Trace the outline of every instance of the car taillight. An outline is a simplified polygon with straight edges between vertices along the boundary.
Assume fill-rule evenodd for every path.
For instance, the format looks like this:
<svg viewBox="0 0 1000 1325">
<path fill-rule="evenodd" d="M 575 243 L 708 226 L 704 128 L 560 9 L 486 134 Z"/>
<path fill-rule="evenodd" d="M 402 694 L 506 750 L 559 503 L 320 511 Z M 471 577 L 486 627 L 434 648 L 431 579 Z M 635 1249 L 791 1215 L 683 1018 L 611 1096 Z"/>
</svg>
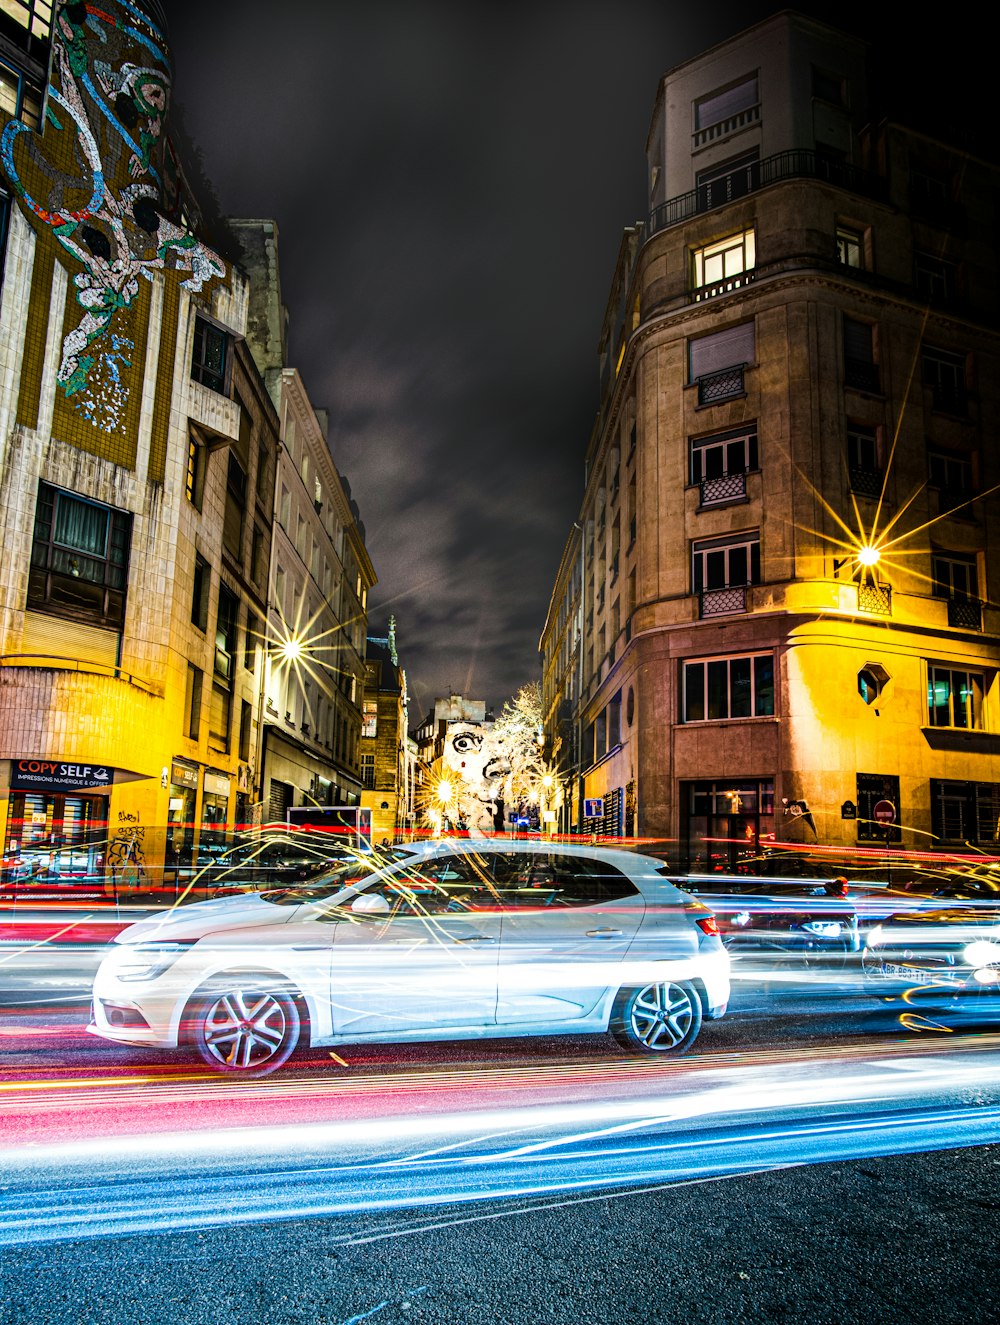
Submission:
<svg viewBox="0 0 1000 1325">
<path fill-rule="evenodd" d="M 716 919 L 714 915 L 709 915 L 698 918 L 695 923 L 706 935 L 719 936 L 719 930 Z"/>
</svg>

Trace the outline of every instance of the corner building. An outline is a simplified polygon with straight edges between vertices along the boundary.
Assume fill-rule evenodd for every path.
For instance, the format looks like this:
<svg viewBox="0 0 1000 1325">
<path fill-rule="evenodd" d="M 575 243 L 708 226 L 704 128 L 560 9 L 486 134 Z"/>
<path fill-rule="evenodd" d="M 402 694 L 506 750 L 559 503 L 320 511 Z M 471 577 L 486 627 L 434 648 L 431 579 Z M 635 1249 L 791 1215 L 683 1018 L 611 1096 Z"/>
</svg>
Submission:
<svg viewBox="0 0 1000 1325">
<path fill-rule="evenodd" d="M 179 882 L 207 836 L 224 833 L 262 796 L 256 751 L 263 649 L 254 623 L 265 615 L 279 422 L 245 344 L 247 285 L 240 273 L 202 238 L 203 223 L 168 130 L 171 68 L 162 8 L 151 0 L 45 6 L 13 0 L 0 12 L 5 88 L 0 124 L 4 234 L 0 314 L 0 794 L 6 882 L 49 878 L 55 887 L 85 879 L 105 891 Z"/>
<path fill-rule="evenodd" d="M 662 78 L 647 145 L 650 215 L 624 235 L 601 335 L 601 406 L 587 452 L 580 557 L 582 592 L 579 801 L 600 798 L 603 819 L 579 818 L 581 830 L 670 839 L 681 862 L 695 869 L 736 867 L 773 841 L 848 848 L 893 842 L 907 848 L 996 848 L 1000 815 L 1000 613 L 997 609 L 998 499 L 997 170 L 952 144 L 869 114 L 863 42 L 787 11 L 680 66 Z M 541 646 L 547 675 L 567 674 L 549 654 L 568 645 L 557 626 L 566 614 L 554 598 Z"/>
</svg>

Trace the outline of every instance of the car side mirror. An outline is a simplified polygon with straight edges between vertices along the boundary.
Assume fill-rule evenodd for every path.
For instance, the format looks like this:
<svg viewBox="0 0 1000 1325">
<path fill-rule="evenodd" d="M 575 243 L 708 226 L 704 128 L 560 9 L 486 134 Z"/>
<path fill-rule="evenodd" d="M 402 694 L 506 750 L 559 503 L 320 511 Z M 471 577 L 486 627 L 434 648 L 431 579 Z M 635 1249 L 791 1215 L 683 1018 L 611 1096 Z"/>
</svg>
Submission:
<svg viewBox="0 0 1000 1325">
<path fill-rule="evenodd" d="M 352 913 L 360 915 L 388 915 L 391 908 L 386 898 L 381 893 L 363 893 L 355 898 L 350 905 Z"/>
</svg>

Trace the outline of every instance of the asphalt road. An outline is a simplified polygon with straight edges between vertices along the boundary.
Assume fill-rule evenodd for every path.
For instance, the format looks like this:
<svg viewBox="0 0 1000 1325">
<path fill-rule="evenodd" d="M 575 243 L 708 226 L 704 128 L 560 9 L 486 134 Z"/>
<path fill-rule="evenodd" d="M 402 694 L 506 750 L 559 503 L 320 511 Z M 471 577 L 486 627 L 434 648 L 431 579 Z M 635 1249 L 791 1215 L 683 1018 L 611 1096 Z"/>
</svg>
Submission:
<svg viewBox="0 0 1000 1325">
<path fill-rule="evenodd" d="M 804 1321 L 993 1321 L 996 1311 L 1000 1138 L 1000 1036 L 912 1011 L 873 1005 L 859 990 L 855 972 L 764 971 L 737 962 L 731 1014 L 706 1028 L 689 1058 L 662 1062 L 625 1056 L 606 1036 L 344 1049 L 343 1064 L 310 1055 L 264 1083 L 219 1082 L 183 1058 L 125 1050 L 84 1035 L 89 954 L 77 952 L 27 980 L 0 980 L 0 1322 L 306 1322 L 316 1325 L 573 1322 Z"/>
</svg>

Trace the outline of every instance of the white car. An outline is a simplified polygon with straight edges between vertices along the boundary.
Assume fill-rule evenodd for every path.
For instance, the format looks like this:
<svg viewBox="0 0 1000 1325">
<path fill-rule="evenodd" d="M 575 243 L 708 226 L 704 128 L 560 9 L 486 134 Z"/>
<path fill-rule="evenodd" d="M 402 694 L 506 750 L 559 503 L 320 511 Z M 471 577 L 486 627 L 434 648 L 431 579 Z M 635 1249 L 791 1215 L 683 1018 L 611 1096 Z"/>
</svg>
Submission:
<svg viewBox="0 0 1000 1325">
<path fill-rule="evenodd" d="M 283 1065 L 298 1046 L 612 1031 L 631 1050 L 681 1054 L 695 1041 L 703 1018 L 721 1018 L 729 1000 L 729 961 L 710 910 L 669 882 L 662 862 L 638 854 L 580 846 L 490 839 L 451 841 L 398 849 L 366 862 L 342 862 L 321 878 L 300 885 L 195 904 L 134 924 L 121 933 L 95 976 L 91 1032 L 114 1041 L 160 1047 L 193 1047 L 210 1067 L 237 1075 L 261 1075 Z"/>
</svg>

